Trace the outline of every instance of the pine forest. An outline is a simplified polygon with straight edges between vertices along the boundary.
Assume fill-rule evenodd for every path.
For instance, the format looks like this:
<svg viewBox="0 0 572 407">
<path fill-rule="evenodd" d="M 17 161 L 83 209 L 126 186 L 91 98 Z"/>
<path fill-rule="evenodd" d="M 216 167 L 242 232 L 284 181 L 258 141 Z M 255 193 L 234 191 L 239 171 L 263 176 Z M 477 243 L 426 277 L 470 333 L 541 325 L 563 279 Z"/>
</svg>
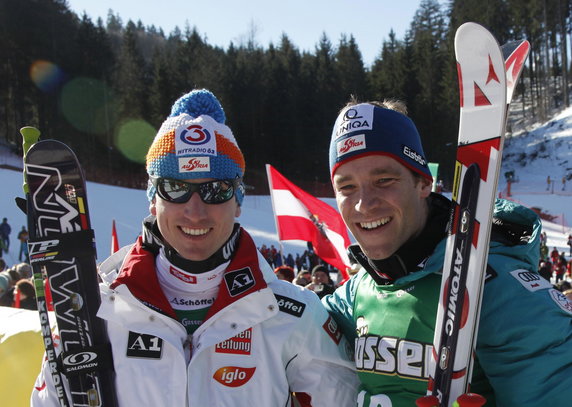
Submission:
<svg viewBox="0 0 572 407">
<path fill-rule="evenodd" d="M 68 144 L 77 154 L 89 180 L 137 188 L 146 187 L 144 159 L 147 149 L 174 101 L 192 88 L 207 88 L 217 95 L 225 109 L 227 120 L 246 158 L 247 166 L 245 181 L 252 194 L 268 194 L 264 163 L 270 163 L 298 185 L 316 196 L 332 196 L 328 167 L 328 148 L 331 130 L 337 113 L 352 96 L 364 101 L 392 98 L 404 101 L 421 134 L 429 161 L 439 163 L 445 185 L 451 182 L 457 132 L 459 101 L 453 39 L 456 28 L 466 21 L 479 22 L 492 31 L 500 43 L 525 38 L 531 42 L 531 53 L 515 95 L 516 103 L 511 112 L 511 123 L 544 121 L 552 111 L 562 109 L 569 105 L 570 45 L 572 38 L 572 0 L 452 0 L 446 3 L 435 0 L 421 0 L 404 38 L 397 38 L 393 30 L 379 40 L 379 53 L 371 66 L 365 66 L 358 45 L 350 31 L 339 38 L 318 37 L 313 52 L 302 51 L 284 34 L 278 43 L 259 44 L 254 35 L 240 43 L 230 43 L 224 48 L 213 45 L 190 24 L 167 33 L 154 26 L 146 26 L 140 21 L 124 21 L 110 10 L 106 21 L 72 13 L 65 0 L 0 0 L 0 143 L 21 155 L 20 128 L 26 125 L 39 127 L 43 138 L 55 138 Z"/>
</svg>

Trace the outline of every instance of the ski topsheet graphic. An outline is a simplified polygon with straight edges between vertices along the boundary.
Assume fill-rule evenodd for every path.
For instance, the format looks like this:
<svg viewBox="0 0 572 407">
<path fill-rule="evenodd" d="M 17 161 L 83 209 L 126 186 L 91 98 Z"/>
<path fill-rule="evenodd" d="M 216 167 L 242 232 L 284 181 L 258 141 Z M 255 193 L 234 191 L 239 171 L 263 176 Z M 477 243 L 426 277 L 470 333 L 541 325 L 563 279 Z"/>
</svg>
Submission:
<svg viewBox="0 0 572 407">
<path fill-rule="evenodd" d="M 30 261 L 33 268 L 36 290 L 41 292 L 38 302 L 48 360 L 60 406 L 115 406 L 116 402 L 111 354 L 104 322 L 95 316 L 100 304 L 99 287 L 97 275 L 94 234 L 90 224 L 84 177 L 76 156 L 65 144 L 54 140 L 45 140 L 33 144 L 25 153 L 25 186 L 27 202 L 27 212 L 30 235 L 29 246 Z M 53 347 L 51 332 L 43 327 L 48 318 L 43 283 L 45 277 L 50 287 L 58 330 L 60 355 L 56 358 Z M 63 375 L 68 379 L 70 394 L 66 396 L 62 380 Z M 26 127 L 21 133 L 25 136 L 35 132 Z"/>
<path fill-rule="evenodd" d="M 525 40 L 518 40 L 520 41 L 515 41 L 504 44 L 501 48 L 505 62 L 507 90 L 507 112 L 513 96 L 514 91 L 530 49 L 530 43 Z"/>
<path fill-rule="evenodd" d="M 447 242 L 434 341 L 434 347 L 428 393 L 434 396 L 427 405 L 450 406 L 469 391 L 478 326 L 482 293 L 487 262 L 493 211 L 501 160 L 506 121 L 507 108 L 528 51 L 528 44 L 525 40 L 506 45 L 504 55 L 495 38 L 483 27 L 474 23 L 465 23 L 458 29 L 455 39 L 455 50 L 457 62 L 460 98 L 460 121 L 454 183 L 452 192 L 453 208 L 450 235 Z"/>
</svg>

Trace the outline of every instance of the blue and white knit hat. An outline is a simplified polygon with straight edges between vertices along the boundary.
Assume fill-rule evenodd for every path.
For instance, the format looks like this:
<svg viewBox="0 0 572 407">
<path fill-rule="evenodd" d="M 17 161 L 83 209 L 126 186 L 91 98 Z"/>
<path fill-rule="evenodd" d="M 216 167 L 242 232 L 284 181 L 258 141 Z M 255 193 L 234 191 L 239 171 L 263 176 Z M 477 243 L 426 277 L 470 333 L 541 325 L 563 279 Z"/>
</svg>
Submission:
<svg viewBox="0 0 572 407">
<path fill-rule="evenodd" d="M 203 89 L 193 91 L 181 97 L 173 104 L 170 116 L 164 121 L 147 153 L 146 164 L 147 171 L 150 177 L 161 177 L 185 180 L 190 179 L 208 178 L 219 179 L 234 179 L 243 177 L 245 169 L 245 161 L 242 153 L 229 127 L 224 124 L 226 119 L 223 109 L 219 101 L 210 91 Z M 244 196 L 242 188 L 237 188 L 235 192 L 237 201 L 240 205 Z M 153 199 L 156 192 L 155 187 L 150 184 L 147 191 L 149 200 Z"/>
<path fill-rule="evenodd" d="M 396 160 L 411 170 L 432 181 L 432 178 L 423 149 L 418 131 L 412 120 L 403 114 L 396 111 L 365 103 L 345 107 L 338 116 L 333 128 L 330 145 L 330 171 L 332 178 L 338 167 L 351 160 L 370 155 L 386 155 Z"/>
</svg>

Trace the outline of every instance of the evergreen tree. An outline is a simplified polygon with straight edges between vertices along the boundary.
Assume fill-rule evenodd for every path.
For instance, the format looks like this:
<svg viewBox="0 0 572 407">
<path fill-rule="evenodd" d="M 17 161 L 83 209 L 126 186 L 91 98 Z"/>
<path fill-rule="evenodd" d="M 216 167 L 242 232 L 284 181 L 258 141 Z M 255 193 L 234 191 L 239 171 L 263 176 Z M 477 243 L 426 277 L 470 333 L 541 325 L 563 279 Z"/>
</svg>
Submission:
<svg viewBox="0 0 572 407">
<path fill-rule="evenodd" d="M 336 68 L 339 79 L 339 87 L 343 98 L 348 99 L 351 94 L 362 99 L 368 99 L 369 95 L 369 91 L 366 74 L 361 53 L 352 34 L 348 39 L 346 35 L 342 35 L 338 47 L 335 57 L 336 61 Z"/>
<path fill-rule="evenodd" d="M 169 114 L 176 93 L 175 88 L 176 81 L 174 79 L 174 74 L 166 48 L 157 48 L 152 59 L 153 81 L 151 86 L 149 99 L 151 115 L 150 114 L 151 123 L 158 129 L 162 123 Z"/>
<path fill-rule="evenodd" d="M 384 40 L 379 58 L 374 61 L 370 76 L 370 81 L 374 99 L 379 100 L 388 99 L 386 98 L 405 100 L 406 96 L 406 91 L 405 86 L 407 79 L 406 75 L 407 69 L 405 62 L 405 50 L 403 44 L 397 40 L 395 32 L 392 29 L 389 34 L 389 40 Z"/>
<path fill-rule="evenodd" d="M 133 22 L 129 21 L 126 27 L 123 39 L 122 47 L 119 55 L 114 86 L 117 92 L 119 99 L 120 113 L 121 117 L 125 119 L 142 118 L 146 117 L 147 109 L 146 103 L 148 92 L 148 86 L 145 62 L 138 48 L 137 41 L 137 28 Z"/>
<path fill-rule="evenodd" d="M 454 138 L 451 125 L 450 109 L 446 106 L 450 103 L 458 103 L 458 99 L 451 101 L 443 97 L 443 93 L 450 85 L 446 75 L 452 73 L 445 68 L 449 64 L 446 41 L 446 19 L 437 0 L 423 0 L 420 5 L 414 17 L 410 31 L 412 40 L 411 47 L 411 65 L 417 88 L 412 98 L 408 102 L 412 116 L 424 141 L 425 153 L 430 161 L 441 161 L 445 159 L 447 154 L 452 154 L 452 151 L 444 151 L 443 146 L 451 142 Z"/>
<path fill-rule="evenodd" d="M 307 131 L 311 138 L 311 143 L 314 147 L 313 152 L 306 157 L 306 163 L 309 167 L 309 174 L 315 174 L 314 181 L 323 181 L 327 179 L 328 169 L 328 153 L 330 137 L 332 126 L 338 111 L 347 101 L 348 95 L 340 89 L 340 78 L 335 59 L 335 54 L 331 42 L 324 32 L 316 48 L 316 54 L 313 58 L 315 71 L 314 91 L 311 99 L 312 103 L 306 111 L 313 120 L 307 124 Z"/>
<path fill-rule="evenodd" d="M 95 24 L 85 14 L 80 18 L 70 11 L 65 0 L 0 0 L 0 140 L 18 149 L 21 143 L 18 129 L 24 124 L 39 126 L 44 137 L 61 139 L 75 149 L 89 177 L 119 180 L 116 168 L 122 168 L 121 174 L 145 175 L 141 165 L 131 163 L 122 157 L 113 145 L 114 137 L 126 122 L 135 118 L 147 123 L 147 130 L 159 127 L 176 98 L 194 88 L 208 88 L 218 96 L 225 108 L 228 123 L 239 140 L 247 159 L 249 183 L 260 191 L 266 184 L 263 163 L 270 162 L 278 166 L 282 172 L 310 191 L 328 192 L 317 187 L 328 184 L 327 155 L 332 123 L 337 113 L 352 93 L 362 100 L 397 98 L 405 101 L 423 139 L 428 159 L 442 163 L 443 170 L 451 172 L 454 150 L 458 120 L 458 88 L 452 38 L 458 26 L 466 21 L 476 21 L 488 27 L 501 43 L 526 37 L 532 44 L 528 65 L 519 86 L 526 97 L 522 112 L 528 117 L 538 115 L 540 121 L 552 109 L 568 103 L 568 40 L 572 35 L 571 2 L 567 0 L 504 0 L 480 3 L 475 0 L 449 0 L 446 16 L 438 0 L 422 0 L 406 35 L 401 40 L 391 31 L 370 71 L 366 70 L 357 43 L 352 35 L 342 35 L 335 49 L 324 33 L 313 52 L 300 52 L 285 33 L 278 44 L 263 48 L 256 42 L 256 26 L 239 45 L 231 43 L 226 48 L 214 47 L 194 28 L 187 26 L 183 32 L 177 27 L 166 37 L 161 29 L 130 21 L 125 26 L 120 16 L 109 10 L 105 25 L 101 19 Z M 97 168 L 102 157 L 107 157 L 107 170 Z"/>
<path fill-rule="evenodd" d="M 299 155 L 299 150 L 295 147 L 303 148 L 302 140 L 304 135 L 299 126 L 298 121 L 291 119 L 298 117 L 297 101 L 299 94 L 297 79 L 297 73 L 299 69 L 300 59 L 299 53 L 295 48 L 286 35 L 282 35 L 280 46 L 276 48 L 271 44 L 265 56 L 263 84 L 263 115 L 261 119 L 261 131 L 272 140 L 270 144 L 265 144 L 265 148 L 271 146 L 264 155 L 267 162 L 271 162 L 279 168 L 291 168 L 292 159 Z"/>
</svg>

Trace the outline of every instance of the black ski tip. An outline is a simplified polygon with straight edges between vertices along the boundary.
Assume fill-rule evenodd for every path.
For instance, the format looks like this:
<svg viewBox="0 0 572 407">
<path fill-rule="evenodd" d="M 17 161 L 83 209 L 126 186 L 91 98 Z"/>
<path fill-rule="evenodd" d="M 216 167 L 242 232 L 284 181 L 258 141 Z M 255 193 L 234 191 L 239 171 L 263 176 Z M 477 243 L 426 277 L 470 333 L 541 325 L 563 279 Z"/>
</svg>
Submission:
<svg viewBox="0 0 572 407">
<path fill-rule="evenodd" d="M 17 206 L 23 213 L 27 215 L 27 202 L 25 198 L 20 197 L 16 197 L 15 200 L 15 202 Z"/>
</svg>

